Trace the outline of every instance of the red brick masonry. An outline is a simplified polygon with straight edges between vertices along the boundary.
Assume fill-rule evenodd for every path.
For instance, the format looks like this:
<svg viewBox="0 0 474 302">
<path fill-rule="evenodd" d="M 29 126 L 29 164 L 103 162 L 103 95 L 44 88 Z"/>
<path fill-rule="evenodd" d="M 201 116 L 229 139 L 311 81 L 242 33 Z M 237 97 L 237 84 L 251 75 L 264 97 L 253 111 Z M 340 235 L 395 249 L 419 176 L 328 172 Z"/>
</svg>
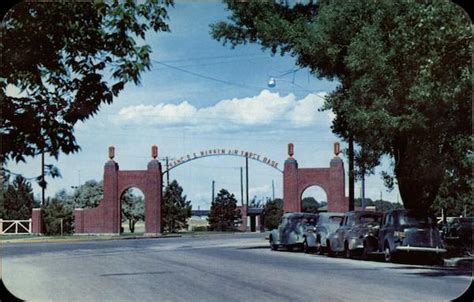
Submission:
<svg viewBox="0 0 474 302">
<path fill-rule="evenodd" d="M 296 160 L 291 157 L 286 160 L 284 166 L 284 184 L 283 188 L 284 212 L 297 212 L 301 211 L 301 197 L 305 189 L 311 186 L 316 185 L 324 189 L 327 197 L 328 211 L 345 212 L 349 210 L 348 200 L 345 196 L 344 165 L 342 160 L 337 155 L 331 160 L 329 168 L 298 168 L 298 164 Z"/>
<path fill-rule="evenodd" d="M 120 213 L 121 207 L 120 198 L 124 191 L 132 187 L 136 187 L 142 191 L 145 197 L 145 234 L 156 234 L 161 233 L 161 213 L 162 191 L 162 182 L 161 165 L 155 158 L 149 162 L 147 170 L 137 171 L 120 171 L 117 163 L 111 159 L 104 165 L 104 197 L 98 207 L 89 209 L 75 209 L 75 233 L 112 233 L 116 234 L 120 233 L 121 219 Z"/>
</svg>

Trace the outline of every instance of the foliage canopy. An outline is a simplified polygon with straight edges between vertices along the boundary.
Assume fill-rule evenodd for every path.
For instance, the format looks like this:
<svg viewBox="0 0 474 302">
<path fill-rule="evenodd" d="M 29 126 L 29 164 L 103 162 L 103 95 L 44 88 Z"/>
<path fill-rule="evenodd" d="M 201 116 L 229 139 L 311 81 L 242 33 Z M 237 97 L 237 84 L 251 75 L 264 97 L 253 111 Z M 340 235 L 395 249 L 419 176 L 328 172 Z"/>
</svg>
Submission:
<svg viewBox="0 0 474 302">
<path fill-rule="evenodd" d="M 259 44 L 275 53 L 288 53 L 296 57 L 298 66 L 309 68 L 316 76 L 339 80 L 340 86 L 327 97 L 324 109 L 332 110 L 336 115 L 331 130 L 347 141 L 351 135 L 360 148 L 355 157 L 360 173 L 372 173 L 382 157 L 387 155 L 392 161 L 392 170 L 384 172 L 384 180 L 390 189 L 397 182 L 405 208 L 428 209 L 436 199 L 468 200 L 473 198 L 472 167 L 473 160 L 471 126 L 472 40 L 471 24 L 462 10 L 452 3 L 444 1 L 387 1 L 328 0 L 290 5 L 286 2 L 253 2 L 241 3 L 227 1 L 231 14 L 228 22 L 219 22 L 212 25 L 212 34 L 214 38 L 234 46 L 249 42 Z"/>
<path fill-rule="evenodd" d="M 147 0 L 138 4 L 134 1 L 105 1 L 92 1 L 21 2 L 11 9 L 3 21 L 1 31 L 0 51 L 2 58 L 2 67 L 0 71 L 0 85 L 1 115 L 0 128 L 2 145 L 0 155 L 1 163 L 10 160 L 25 161 L 25 157 L 34 156 L 44 152 L 55 158 L 62 152 L 68 154 L 80 150 L 74 134 L 74 124 L 91 118 L 97 112 L 102 104 L 111 104 L 127 82 L 140 83 L 140 75 L 151 66 L 149 56 L 151 52 L 150 46 L 142 43 L 148 30 L 159 31 L 168 31 L 166 5 L 172 4 L 172 1 Z"/>
<path fill-rule="evenodd" d="M 221 189 L 212 203 L 211 206 L 208 221 L 209 219 L 209 229 L 213 231 L 235 231 L 238 223 L 240 222 L 240 214 L 237 208 L 237 201 L 234 195 L 225 189 Z"/>
<path fill-rule="evenodd" d="M 170 232 L 174 232 L 183 228 L 187 228 L 187 219 L 191 217 L 192 211 L 191 201 L 185 200 L 187 199 L 186 195 L 183 195 L 183 189 L 175 179 L 166 187 L 163 198 L 162 215 L 162 224 L 164 229 Z"/>
</svg>

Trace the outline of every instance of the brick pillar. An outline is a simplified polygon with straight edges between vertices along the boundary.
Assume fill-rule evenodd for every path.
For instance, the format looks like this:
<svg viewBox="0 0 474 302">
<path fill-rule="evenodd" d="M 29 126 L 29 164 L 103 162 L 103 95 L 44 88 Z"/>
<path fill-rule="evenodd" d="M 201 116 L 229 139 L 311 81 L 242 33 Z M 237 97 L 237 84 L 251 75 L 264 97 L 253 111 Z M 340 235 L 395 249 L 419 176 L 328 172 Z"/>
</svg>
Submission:
<svg viewBox="0 0 474 302">
<path fill-rule="evenodd" d="M 153 158 L 148 164 L 147 173 L 145 193 L 145 234 L 150 235 L 156 235 L 161 233 L 162 229 L 161 213 L 162 201 L 162 182 L 161 165 L 159 161 Z"/>
<path fill-rule="evenodd" d="M 75 219 L 74 222 L 75 225 L 74 230 L 75 233 L 84 233 L 84 209 L 80 208 L 76 208 L 78 209 L 75 209 L 74 214 Z"/>
<path fill-rule="evenodd" d="M 104 184 L 103 186 L 104 190 L 104 194 L 103 199 L 101 203 L 101 210 L 100 216 L 101 222 L 93 222 L 103 233 L 120 233 L 121 220 L 120 219 L 120 202 L 118 194 L 118 173 L 119 167 L 117 163 L 111 159 L 104 166 Z M 87 221 L 87 223 L 91 223 L 91 222 Z"/>
<path fill-rule="evenodd" d="M 247 206 L 245 205 L 241 205 L 243 206 L 238 206 L 237 209 L 240 210 L 241 216 L 241 223 L 239 227 L 239 230 L 246 233 L 248 224 L 247 221 Z"/>
<path fill-rule="evenodd" d="M 345 196 L 345 184 L 344 165 L 342 159 L 336 156 L 331 160 L 330 165 L 329 179 L 330 187 L 328 194 L 328 211 L 345 212 L 349 211 L 349 205 Z"/>
<path fill-rule="evenodd" d="M 297 212 L 301 211 L 301 205 L 298 189 L 298 166 L 297 161 L 293 158 L 289 158 L 284 162 L 283 183 L 283 208 L 284 212 Z"/>
<path fill-rule="evenodd" d="M 32 233 L 35 234 L 39 235 L 43 234 L 44 230 L 43 229 L 42 212 L 41 208 L 33 208 L 32 211 Z"/>
</svg>

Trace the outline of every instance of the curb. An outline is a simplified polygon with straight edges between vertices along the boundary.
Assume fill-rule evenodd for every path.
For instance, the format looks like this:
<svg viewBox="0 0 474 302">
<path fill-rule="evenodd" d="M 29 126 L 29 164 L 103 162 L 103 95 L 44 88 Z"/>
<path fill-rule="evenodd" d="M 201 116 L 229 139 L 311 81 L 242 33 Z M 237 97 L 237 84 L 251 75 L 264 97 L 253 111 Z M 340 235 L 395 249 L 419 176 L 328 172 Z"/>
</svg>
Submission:
<svg viewBox="0 0 474 302">
<path fill-rule="evenodd" d="M 0 245 L 5 244 L 16 244 L 39 243 L 68 243 L 73 242 L 96 241 L 102 241 L 119 240 L 142 239 L 153 239 L 170 238 L 183 237 L 180 235 L 171 235 L 169 236 L 144 236 L 122 237 L 106 237 L 102 238 L 98 237 L 94 238 L 83 238 L 79 237 L 63 238 L 42 238 L 39 235 L 38 239 L 27 238 L 17 239 L 9 239 L 0 241 Z"/>
</svg>

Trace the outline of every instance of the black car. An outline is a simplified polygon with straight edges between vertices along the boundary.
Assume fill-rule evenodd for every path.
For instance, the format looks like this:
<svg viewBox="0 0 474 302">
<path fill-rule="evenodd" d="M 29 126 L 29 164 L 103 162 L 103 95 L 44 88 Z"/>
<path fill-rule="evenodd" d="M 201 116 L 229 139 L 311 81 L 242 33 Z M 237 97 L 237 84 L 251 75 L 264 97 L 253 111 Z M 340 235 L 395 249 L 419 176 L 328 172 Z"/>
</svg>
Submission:
<svg viewBox="0 0 474 302">
<path fill-rule="evenodd" d="M 445 230 L 445 239 L 447 244 L 451 250 L 451 252 L 457 252 L 461 254 L 473 254 L 473 239 L 474 217 L 456 217 L 446 225 Z"/>
<path fill-rule="evenodd" d="M 409 254 L 422 254 L 432 258 L 433 261 L 437 261 L 442 253 L 446 252 L 439 230 L 438 230 L 435 217 L 427 213 L 415 210 L 398 209 L 386 212 L 383 218 L 378 237 L 378 245 L 379 251 L 384 253 L 385 260 L 389 262 L 402 253 Z"/>
<path fill-rule="evenodd" d="M 383 213 L 379 212 L 367 211 L 352 211 L 346 213 L 338 229 L 327 237 L 327 248 L 328 256 L 332 256 L 343 252 L 348 258 L 358 254 L 364 257 L 373 252 L 377 245 L 377 240 L 376 240 Z"/>
</svg>

